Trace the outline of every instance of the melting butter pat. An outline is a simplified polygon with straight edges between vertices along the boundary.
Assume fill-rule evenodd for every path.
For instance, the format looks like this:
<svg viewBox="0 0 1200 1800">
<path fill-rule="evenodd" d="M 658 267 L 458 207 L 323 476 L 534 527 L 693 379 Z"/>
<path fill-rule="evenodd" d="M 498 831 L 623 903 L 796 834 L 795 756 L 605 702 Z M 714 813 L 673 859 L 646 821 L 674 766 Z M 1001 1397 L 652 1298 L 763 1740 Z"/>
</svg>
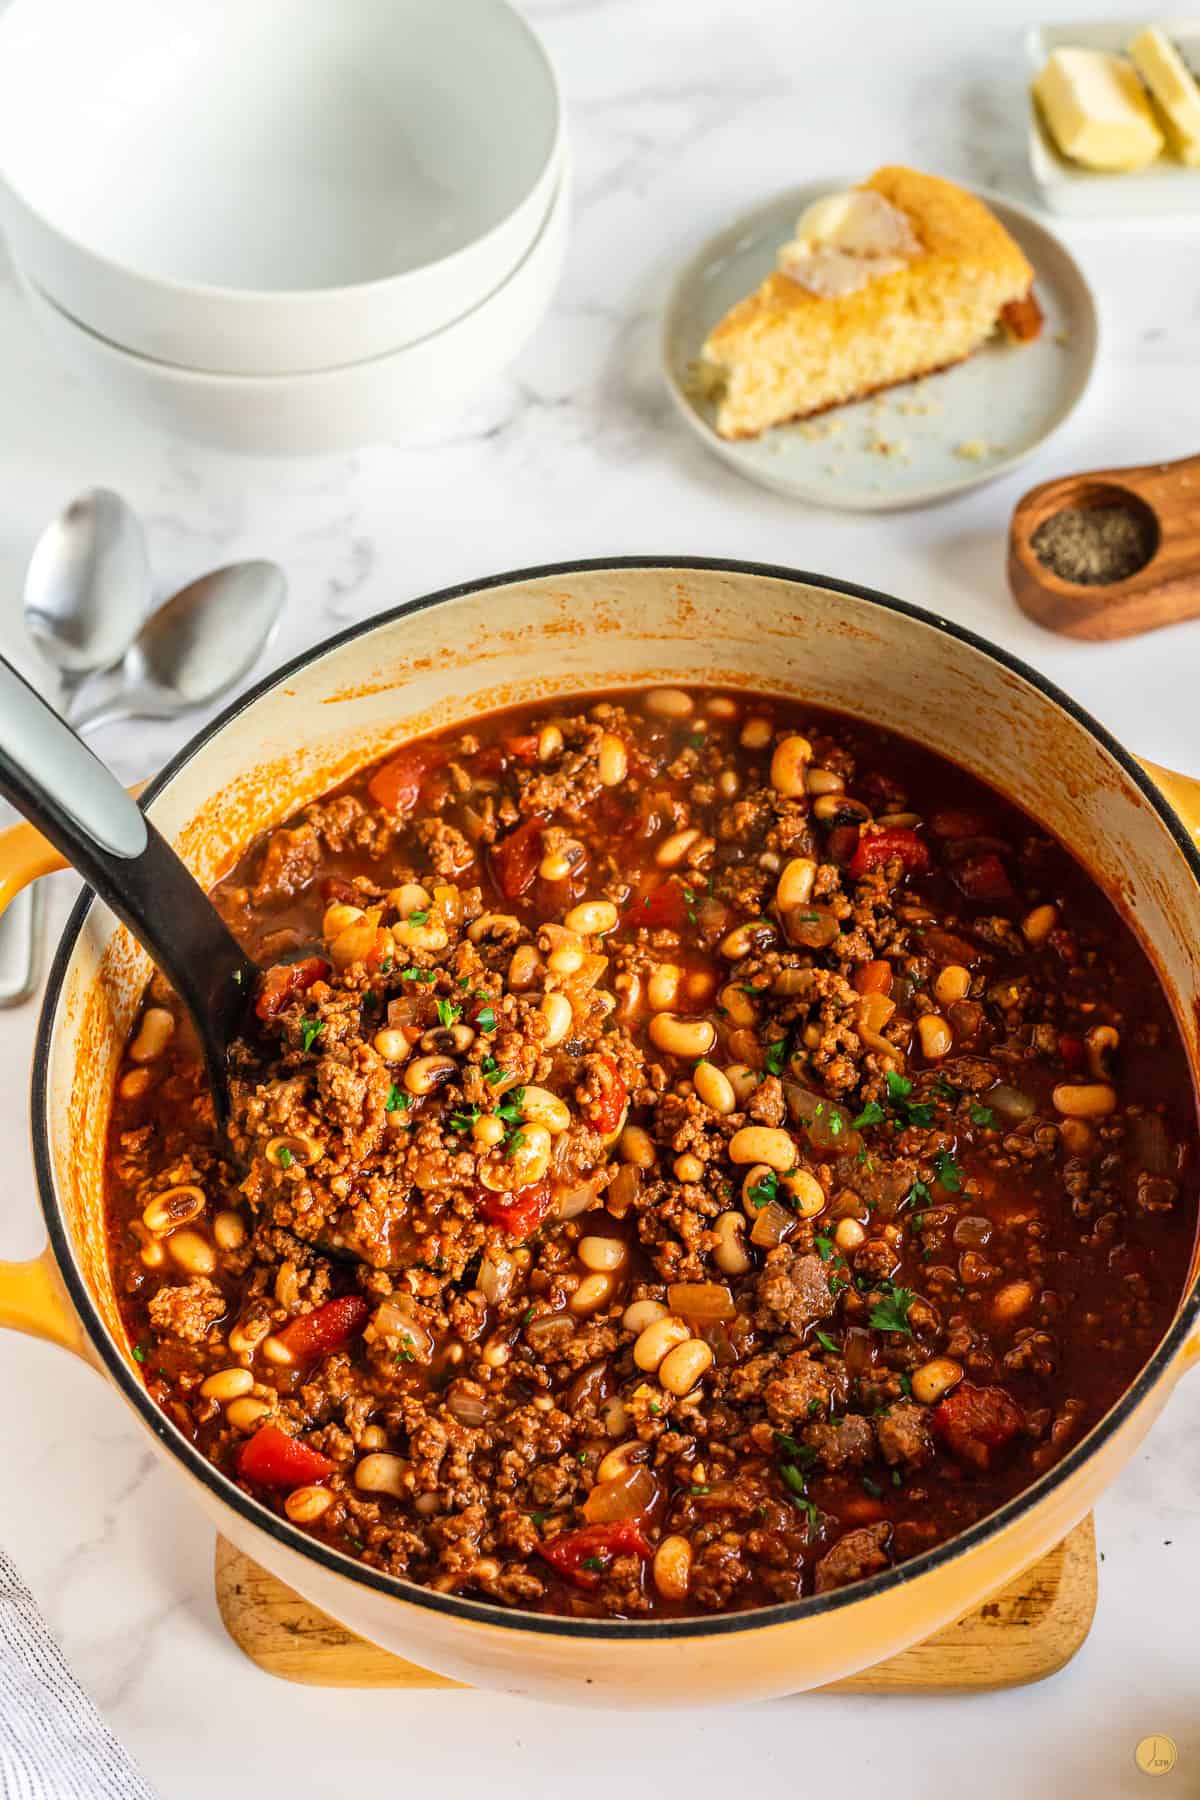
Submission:
<svg viewBox="0 0 1200 1800">
<path fill-rule="evenodd" d="M 833 298 L 859 290 L 869 281 L 897 271 L 922 250 L 906 215 L 873 189 L 858 189 L 826 195 L 811 204 L 798 221 L 794 239 L 780 249 L 777 266 L 784 275 L 820 297 Z"/>
<path fill-rule="evenodd" d="M 1152 162 L 1163 148 L 1163 137 L 1134 67 L 1122 57 L 1087 48 L 1062 47 L 1055 50 L 1034 83 L 1034 92 L 1054 141 L 1065 156 L 1091 169 L 1123 172 L 1137 170 Z"/>
<path fill-rule="evenodd" d="M 1185 163 L 1200 162 L 1200 88 L 1176 46 L 1160 26 L 1150 26 L 1138 34 L 1129 45 L 1129 52 L 1135 67 L 1171 126 L 1172 147 Z"/>
</svg>

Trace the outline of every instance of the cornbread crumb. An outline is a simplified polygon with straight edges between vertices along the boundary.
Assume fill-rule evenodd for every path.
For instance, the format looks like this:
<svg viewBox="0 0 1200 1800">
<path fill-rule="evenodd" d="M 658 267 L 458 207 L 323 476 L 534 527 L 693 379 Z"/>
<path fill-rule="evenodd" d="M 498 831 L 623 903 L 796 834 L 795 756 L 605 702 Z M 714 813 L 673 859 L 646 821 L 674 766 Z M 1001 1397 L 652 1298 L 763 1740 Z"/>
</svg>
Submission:
<svg viewBox="0 0 1200 1800">
<path fill-rule="evenodd" d="M 987 457 L 991 452 L 991 448 L 985 439 L 979 438 L 961 441 L 955 448 L 955 454 L 965 460 L 979 461 Z"/>
</svg>

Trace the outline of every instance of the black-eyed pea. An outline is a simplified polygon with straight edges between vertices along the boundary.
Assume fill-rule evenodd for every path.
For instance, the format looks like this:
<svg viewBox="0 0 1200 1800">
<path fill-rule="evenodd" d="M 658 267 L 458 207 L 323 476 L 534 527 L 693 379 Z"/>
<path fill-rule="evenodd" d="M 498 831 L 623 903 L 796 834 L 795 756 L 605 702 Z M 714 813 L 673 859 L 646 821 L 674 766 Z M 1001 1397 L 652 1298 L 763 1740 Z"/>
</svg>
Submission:
<svg viewBox="0 0 1200 1800">
<path fill-rule="evenodd" d="M 917 1020 L 917 1033 L 922 1054 L 928 1062 L 943 1059 L 953 1047 L 953 1032 L 947 1021 L 937 1013 L 926 1013 Z"/>
<path fill-rule="evenodd" d="M 329 943 L 330 956 L 337 970 L 344 970 L 366 959 L 375 948 L 379 927 L 365 916 L 361 921 L 345 927 Z"/>
<path fill-rule="evenodd" d="M 403 1031 L 396 1028 L 387 1027 L 377 1032 L 372 1040 L 372 1046 L 376 1053 L 386 1061 L 396 1063 L 404 1061 L 409 1055 L 411 1046 L 407 1037 Z"/>
<path fill-rule="evenodd" d="M 697 1097 L 718 1116 L 726 1116 L 736 1110 L 737 1102 L 733 1086 L 727 1075 L 713 1064 L 701 1059 L 693 1072 L 693 1082 Z"/>
<path fill-rule="evenodd" d="M 914 1371 L 911 1377 L 911 1382 L 914 1398 L 923 1404 L 930 1405 L 934 1404 L 962 1379 L 964 1371 L 961 1365 L 952 1358 L 940 1357 L 931 1360 Z"/>
<path fill-rule="evenodd" d="M 1120 1042 L 1120 1034 L 1114 1026 L 1104 1024 L 1092 1027 L 1085 1035 L 1085 1047 L 1089 1071 L 1097 1080 L 1106 1080 L 1111 1072 L 1112 1062 Z"/>
<path fill-rule="evenodd" d="M 467 926 L 468 941 L 476 945 L 486 942 L 501 942 L 518 936 L 521 931 L 521 923 L 515 916 L 494 912 L 486 912 Z"/>
<path fill-rule="evenodd" d="M 545 1126 L 552 1135 L 560 1135 L 569 1129 L 571 1122 L 571 1111 L 563 1100 L 543 1087 L 531 1084 L 524 1087 L 521 1109 L 525 1119 Z"/>
<path fill-rule="evenodd" d="M 810 1171 L 802 1168 L 794 1168 L 781 1175 L 778 1185 L 785 1193 L 794 1210 L 802 1217 L 813 1217 L 822 1212 L 826 1204 L 826 1195 L 819 1181 Z"/>
<path fill-rule="evenodd" d="M 138 1032 L 129 1047 L 128 1054 L 132 1061 L 139 1064 L 155 1062 L 164 1053 L 175 1032 L 175 1019 L 173 1014 L 164 1007 L 149 1007 L 144 1014 Z"/>
<path fill-rule="evenodd" d="M 456 1063 L 448 1056 L 428 1055 L 419 1058 L 407 1066 L 403 1077 L 405 1089 L 414 1096 L 422 1097 L 434 1091 L 454 1078 L 458 1071 Z"/>
<path fill-rule="evenodd" d="M 607 787 L 615 787 L 627 779 L 628 757 L 626 746 L 621 738 L 607 732 L 602 734 L 599 741 L 597 757 L 597 773 L 601 784 Z"/>
<path fill-rule="evenodd" d="M 701 1018 L 684 1018 L 672 1012 L 655 1013 L 649 1022 L 648 1033 L 655 1047 L 664 1053 L 686 1060 L 704 1058 L 715 1042 L 716 1030 L 711 1021 Z"/>
<path fill-rule="evenodd" d="M 480 1148 L 491 1149 L 503 1142 L 507 1134 L 505 1123 L 496 1114 L 485 1114 L 474 1120 L 472 1127 L 472 1138 Z"/>
<path fill-rule="evenodd" d="M 694 709 L 693 697 L 684 690 L 676 688 L 661 688 L 648 691 L 643 702 L 646 711 L 657 717 L 672 719 L 682 719 L 690 716 Z"/>
<path fill-rule="evenodd" d="M 590 1272 L 613 1273 L 624 1267 L 628 1257 L 628 1247 L 623 1239 L 589 1234 L 580 1239 L 577 1250 L 578 1258 Z"/>
<path fill-rule="evenodd" d="M 246 1367 L 238 1366 L 215 1371 L 201 1383 L 200 1392 L 202 1396 L 222 1404 L 251 1393 L 254 1386 L 253 1374 Z"/>
<path fill-rule="evenodd" d="M 719 1004 L 732 1025 L 747 1028 L 755 1024 L 757 1017 L 757 1010 L 753 996 L 745 991 L 745 986 L 736 982 L 728 982 L 720 989 Z"/>
<path fill-rule="evenodd" d="M 537 757 L 540 764 L 549 762 L 563 750 L 564 741 L 562 731 L 557 725 L 548 724 L 539 731 L 537 746 Z"/>
<path fill-rule="evenodd" d="M 225 1420 L 235 1429 L 241 1432 L 251 1432 L 271 1413 L 272 1407 L 266 1400 L 250 1395 L 244 1395 L 229 1402 L 225 1408 Z"/>
<path fill-rule="evenodd" d="M 432 904 L 432 895 L 421 883 L 409 882 L 390 890 L 386 897 L 389 908 L 402 919 L 406 919 L 413 913 L 428 910 Z"/>
<path fill-rule="evenodd" d="M 613 902 L 601 899 L 581 901 L 564 915 L 564 926 L 582 937 L 603 935 L 615 929 L 619 919 L 618 909 Z"/>
<path fill-rule="evenodd" d="M 152 1079 L 151 1070 L 147 1067 L 139 1067 L 129 1071 L 123 1075 L 118 1085 L 119 1098 L 126 1101 L 134 1101 L 143 1097 L 149 1090 Z"/>
<path fill-rule="evenodd" d="M 657 1159 L 657 1152 L 653 1140 L 641 1126 L 625 1125 L 618 1140 L 618 1154 L 622 1161 L 642 1169 L 654 1168 Z"/>
<path fill-rule="evenodd" d="M 214 1240 L 220 1250 L 231 1252 L 243 1247 L 248 1233 L 245 1222 L 239 1213 L 231 1209 L 223 1209 L 214 1216 L 212 1227 Z"/>
<path fill-rule="evenodd" d="M 934 983 L 934 995 L 940 1005 L 951 1005 L 966 998 L 970 990 L 971 982 L 970 970 L 960 964 L 948 964 L 939 971 Z"/>
<path fill-rule="evenodd" d="M 688 852 L 701 836 L 699 828 L 689 827 L 671 834 L 661 842 L 655 851 L 655 862 L 658 867 L 674 869 L 682 864 Z"/>
<path fill-rule="evenodd" d="M 1056 1110 L 1066 1118 L 1088 1120 L 1107 1116 L 1115 1110 L 1117 1102 L 1115 1090 L 1109 1083 L 1098 1082 L 1089 1084 L 1060 1083 L 1052 1091 L 1052 1102 Z"/>
<path fill-rule="evenodd" d="M 180 1269 L 191 1276 L 211 1276 L 216 1266 L 216 1251 L 211 1242 L 201 1234 L 188 1228 L 174 1232 L 167 1240 L 168 1254 Z"/>
<path fill-rule="evenodd" d="M 776 886 L 775 903 L 781 912 L 786 912 L 797 906 L 805 905 L 811 900 L 817 871 L 817 864 L 811 857 L 797 857 L 789 860 L 783 867 Z"/>
<path fill-rule="evenodd" d="M 195 1184 L 180 1184 L 171 1187 L 158 1194 L 146 1206 L 142 1215 L 142 1222 L 147 1231 L 156 1236 L 166 1235 L 198 1218 L 205 1208 L 206 1198 L 204 1190 Z"/>
<path fill-rule="evenodd" d="M 322 920 L 322 934 L 325 939 L 330 941 L 350 926 L 359 924 L 365 921 L 367 915 L 362 908 L 340 901 L 335 901 L 326 908 Z"/>
<path fill-rule="evenodd" d="M 647 1447 L 637 1438 L 630 1438 L 609 1450 L 601 1460 L 596 1471 L 597 1482 L 602 1483 L 618 1479 L 627 1475 L 631 1467 L 645 1459 Z"/>
<path fill-rule="evenodd" d="M 1071 1156 L 1086 1156 L 1093 1150 L 1095 1139 L 1091 1128 L 1083 1119 L 1064 1118 L 1058 1125 L 1060 1140 Z"/>
<path fill-rule="evenodd" d="M 656 964 L 650 973 L 647 984 L 647 998 L 652 1012 L 670 1012 L 676 1005 L 682 975 L 682 971 L 678 965 L 668 962 Z"/>
<path fill-rule="evenodd" d="M 585 1315 L 597 1310 L 611 1299 L 614 1286 L 613 1274 L 605 1272 L 591 1272 L 583 1277 L 568 1301 L 568 1310 L 577 1315 Z"/>
<path fill-rule="evenodd" d="M 651 1324 L 668 1317 L 668 1309 L 661 1302 L 647 1298 L 631 1302 L 625 1309 L 622 1315 L 622 1327 L 628 1331 L 639 1334 Z"/>
<path fill-rule="evenodd" d="M 743 1107 L 751 1096 L 759 1084 L 759 1074 L 747 1064 L 735 1062 L 727 1065 L 724 1073 L 734 1092 L 737 1107 Z"/>
<path fill-rule="evenodd" d="M 333 1503 L 333 1496 L 326 1488 L 310 1485 L 295 1489 L 284 1499 L 284 1510 L 290 1521 L 296 1524 L 306 1525 L 314 1523 L 321 1518 Z"/>
<path fill-rule="evenodd" d="M 534 985 L 542 968 L 542 958 L 536 947 L 531 944 L 517 946 L 510 961 L 508 973 L 508 987 L 517 992 L 523 992 Z"/>
<path fill-rule="evenodd" d="M 735 1132 L 729 1142 L 728 1151 L 731 1160 L 738 1165 L 766 1164 L 769 1168 L 781 1173 L 791 1170 L 796 1162 L 796 1146 L 788 1133 L 779 1129 L 757 1125 L 746 1126 Z"/>
<path fill-rule="evenodd" d="M 655 1585 L 662 1598 L 673 1601 L 682 1601 L 688 1595 L 693 1554 L 689 1539 L 679 1534 L 672 1534 L 662 1540 L 655 1551 L 652 1567 Z"/>
<path fill-rule="evenodd" d="M 354 1469 L 354 1485 L 361 1491 L 371 1493 L 382 1493 L 397 1498 L 406 1498 L 408 1490 L 405 1479 L 409 1465 L 401 1458 L 393 1454 L 378 1452 L 372 1452 L 361 1458 Z"/>
<path fill-rule="evenodd" d="M 741 1215 L 733 1211 L 728 1211 L 718 1216 L 713 1227 L 716 1243 L 713 1250 L 713 1259 L 719 1269 L 727 1275 L 738 1275 L 746 1272 L 751 1265 L 751 1259 L 745 1247 L 745 1221 Z"/>
<path fill-rule="evenodd" d="M 449 942 L 446 926 L 437 912 L 428 911 L 417 913 L 394 924 L 391 933 L 394 942 L 406 950 L 436 953 L 446 948 Z"/>
<path fill-rule="evenodd" d="M 1025 916 L 1021 923 L 1022 933 L 1030 944 L 1036 946 L 1046 941 L 1057 926 L 1059 915 L 1056 905 L 1047 903 L 1034 908 Z"/>
<path fill-rule="evenodd" d="M 640 1330 L 633 1347 L 633 1358 L 638 1368 L 648 1373 L 654 1373 L 670 1352 L 675 1348 L 692 1341 L 691 1331 L 682 1319 L 665 1313 L 646 1325 Z M 626 1309 L 626 1318 L 630 1309 Z"/>
<path fill-rule="evenodd" d="M 812 747 L 809 740 L 798 734 L 788 734 L 778 743 L 773 753 L 770 768 L 770 784 L 784 797 L 799 797 L 805 793 L 805 774 L 812 757 Z"/>
<path fill-rule="evenodd" d="M 866 1233 L 861 1223 L 854 1218 L 843 1218 L 838 1223 L 834 1231 L 834 1241 L 840 1251 L 851 1252 L 860 1247 L 866 1240 Z"/>
<path fill-rule="evenodd" d="M 763 750 L 772 742 L 773 726 L 769 719 L 757 715 L 746 720 L 739 737 L 739 741 L 742 747 L 754 751 Z"/>
<path fill-rule="evenodd" d="M 699 1182 L 703 1177 L 704 1165 L 694 1154 L 687 1152 L 677 1157 L 673 1165 L 673 1173 L 679 1182 L 692 1184 Z"/>
<path fill-rule="evenodd" d="M 825 796 L 842 793 L 845 786 L 844 779 L 834 771 L 823 767 L 814 766 L 807 768 L 805 776 L 805 786 L 808 794 L 814 796 Z"/>
<path fill-rule="evenodd" d="M 657 1376 L 662 1387 L 675 1396 L 682 1397 L 690 1393 L 714 1362 L 714 1354 L 710 1346 L 701 1339 L 691 1337 L 686 1341 L 669 1350 L 657 1365 Z"/>
<path fill-rule="evenodd" d="M 545 1026 L 542 1042 L 546 1048 L 554 1048 L 567 1037 L 572 1027 L 573 1013 L 569 999 L 563 993 L 553 992 L 543 996 L 539 1010 Z"/>
<path fill-rule="evenodd" d="M 1008 1325 L 1028 1311 L 1036 1297 L 1033 1283 L 1026 1279 L 1017 1279 L 1002 1286 L 993 1296 L 991 1306 L 993 1321 L 1000 1326 Z"/>
</svg>

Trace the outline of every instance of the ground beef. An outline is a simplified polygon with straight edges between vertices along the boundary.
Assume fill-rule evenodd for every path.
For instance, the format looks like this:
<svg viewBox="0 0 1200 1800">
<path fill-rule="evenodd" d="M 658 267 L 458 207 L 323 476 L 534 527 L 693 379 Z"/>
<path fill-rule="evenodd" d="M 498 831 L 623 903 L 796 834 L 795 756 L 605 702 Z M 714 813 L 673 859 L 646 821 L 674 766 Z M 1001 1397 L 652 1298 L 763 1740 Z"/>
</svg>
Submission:
<svg viewBox="0 0 1200 1800">
<path fill-rule="evenodd" d="M 827 1266 L 816 1253 L 797 1255 L 785 1246 L 769 1255 L 757 1284 L 758 1318 L 768 1328 L 784 1328 L 800 1336 L 810 1326 L 829 1316 L 834 1308 L 834 1295 L 830 1287 Z"/>
<path fill-rule="evenodd" d="M 815 1574 L 815 1592 L 822 1593 L 843 1587 L 868 1575 L 876 1573 L 889 1566 L 888 1547 L 892 1532 L 892 1526 L 885 1521 L 847 1532 L 817 1563 Z"/>
<path fill-rule="evenodd" d="M 176 1337 L 186 1344 L 201 1344 L 205 1339 L 210 1329 L 226 1312 L 226 1300 L 212 1280 L 204 1276 L 198 1276 L 181 1285 L 165 1285 L 152 1295 L 148 1304 L 149 1319 L 154 1330 L 162 1335 Z"/>
</svg>

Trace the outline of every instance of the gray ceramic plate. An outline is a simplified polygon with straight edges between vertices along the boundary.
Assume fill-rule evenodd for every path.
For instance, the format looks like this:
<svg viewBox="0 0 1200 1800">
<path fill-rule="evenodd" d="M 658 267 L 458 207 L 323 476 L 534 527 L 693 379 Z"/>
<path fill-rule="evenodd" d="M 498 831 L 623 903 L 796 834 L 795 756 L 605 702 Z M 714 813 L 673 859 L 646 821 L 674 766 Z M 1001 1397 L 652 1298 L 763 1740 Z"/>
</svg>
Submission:
<svg viewBox="0 0 1200 1800">
<path fill-rule="evenodd" d="M 749 479 L 797 499 L 828 507 L 867 511 L 898 509 L 938 501 L 993 478 L 1030 456 L 1070 416 L 1085 391 L 1098 351 L 1098 322 L 1094 296 L 1077 264 L 1056 237 L 1024 210 L 987 193 L 980 195 L 1020 245 L 1035 270 L 1037 295 L 1046 317 L 1042 334 L 1033 344 L 1017 347 L 999 337 L 961 365 L 807 420 L 777 427 L 755 440 L 729 442 L 716 435 L 713 405 L 699 393 L 694 373 L 702 342 L 717 320 L 766 276 L 804 208 L 818 196 L 854 183 L 825 180 L 791 189 L 723 230 L 682 270 L 669 297 L 664 320 L 663 355 L 668 385 L 685 421 L 709 448 Z"/>
</svg>

